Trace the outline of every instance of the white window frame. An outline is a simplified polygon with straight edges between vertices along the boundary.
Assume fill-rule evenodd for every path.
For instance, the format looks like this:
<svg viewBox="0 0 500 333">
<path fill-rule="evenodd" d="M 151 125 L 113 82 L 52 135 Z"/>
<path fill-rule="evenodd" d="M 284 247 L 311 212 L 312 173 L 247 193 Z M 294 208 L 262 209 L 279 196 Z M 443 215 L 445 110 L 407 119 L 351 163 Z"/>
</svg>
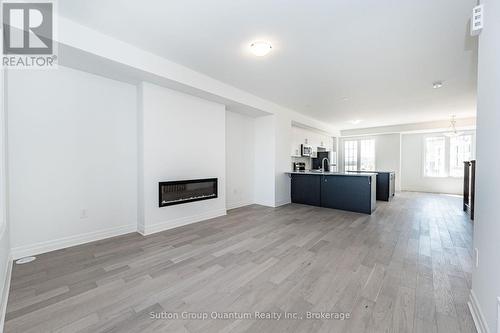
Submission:
<svg viewBox="0 0 500 333">
<path fill-rule="evenodd" d="M 346 141 L 356 141 L 357 147 L 357 152 L 356 171 L 360 171 L 361 165 L 361 141 L 368 140 L 373 140 L 374 144 L 374 160 L 373 162 L 374 168 L 376 171 L 376 152 L 377 142 L 376 138 L 372 137 L 346 137 L 342 139 L 342 168 L 344 172 L 348 172 L 353 170 L 346 170 L 345 155 L 345 145 Z M 370 171 L 374 171 L 374 170 L 368 170 Z"/>
<path fill-rule="evenodd" d="M 358 141 L 359 158 L 359 162 L 357 166 L 359 171 L 375 171 L 376 169 L 376 142 L 375 138 L 363 138 Z M 363 150 L 362 148 L 362 144 L 360 144 L 364 141 L 371 141 L 373 144 L 373 168 L 368 170 L 361 170 L 362 160 L 362 154 Z"/>
<path fill-rule="evenodd" d="M 448 178 L 449 171 L 449 138 L 442 134 L 438 134 L 434 135 L 426 135 L 423 139 L 423 144 L 422 142 L 423 147 L 422 162 L 422 171 L 424 178 L 430 178 L 435 179 L 444 178 Z M 428 175 L 426 173 L 427 151 L 427 138 L 444 138 L 444 175 L 440 176 L 436 176 Z"/>
<path fill-rule="evenodd" d="M 432 134 L 425 135 L 422 140 L 422 174 L 423 178 L 434 179 L 449 179 L 447 178 L 456 179 L 460 179 L 464 176 L 454 176 L 450 175 L 450 137 L 445 135 L 444 133 L 430 133 Z M 426 175 L 425 169 L 426 165 L 426 139 L 432 137 L 445 137 L 445 176 L 430 176 Z M 472 135 L 471 143 L 472 147 L 471 152 L 472 158 L 470 159 L 475 159 L 475 131 L 463 131 L 461 135 Z"/>
<path fill-rule="evenodd" d="M 448 174 L 450 178 L 453 178 L 460 179 L 464 177 L 463 170 L 463 163 L 462 166 L 462 173 L 458 176 L 451 175 L 451 138 L 448 138 L 448 143 L 449 141 L 447 160 L 448 158 Z M 461 135 L 470 135 L 471 137 L 471 160 L 475 159 L 475 137 L 474 133 L 465 132 Z"/>
<path fill-rule="evenodd" d="M 346 161 L 347 154 L 346 153 L 346 143 L 349 142 L 356 142 L 356 170 L 358 167 L 360 162 L 359 158 L 360 156 L 359 147 L 359 143 L 357 140 L 353 140 L 349 139 L 343 141 L 343 151 L 342 149 L 343 157 L 343 166 L 344 172 L 351 171 L 357 171 L 355 170 L 346 170 L 347 166 Z"/>
</svg>

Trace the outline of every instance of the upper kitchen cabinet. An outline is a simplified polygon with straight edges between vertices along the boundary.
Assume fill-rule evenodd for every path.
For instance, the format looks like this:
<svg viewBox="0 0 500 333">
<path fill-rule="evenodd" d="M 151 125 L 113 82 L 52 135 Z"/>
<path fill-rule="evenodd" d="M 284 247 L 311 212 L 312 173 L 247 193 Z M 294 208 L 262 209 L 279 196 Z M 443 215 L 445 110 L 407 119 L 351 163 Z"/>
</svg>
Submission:
<svg viewBox="0 0 500 333">
<path fill-rule="evenodd" d="M 301 156 L 301 145 L 308 145 L 312 146 L 311 141 L 312 139 L 311 132 L 308 131 L 302 128 L 294 126 L 292 126 L 292 139 L 291 152 L 291 156 Z"/>
<path fill-rule="evenodd" d="M 326 135 L 318 134 L 318 147 L 325 148 L 326 150 L 330 150 L 330 147 L 328 145 L 329 141 L 329 137 Z"/>
<path fill-rule="evenodd" d="M 312 147 L 313 153 L 313 157 L 317 154 L 318 148 L 322 148 L 326 151 L 332 151 L 334 147 L 333 140 L 331 136 L 316 131 L 310 130 L 296 126 L 292 126 L 291 156 L 301 156 L 301 144 L 307 145 Z"/>
<path fill-rule="evenodd" d="M 314 151 L 317 150 L 317 147 L 320 147 L 322 142 L 322 135 L 318 133 L 313 132 L 312 131 L 310 135 L 311 137 L 311 144 L 310 144 L 313 148 Z"/>
<path fill-rule="evenodd" d="M 328 136 L 328 146 L 332 151 L 336 151 L 335 142 L 336 141 L 335 138 L 330 136 L 329 138 Z"/>
<path fill-rule="evenodd" d="M 331 151 L 332 149 L 332 137 L 325 134 L 317 133 L 312 132 L 312 141 L 311 146 L 313 146 L 313 150 L 317 150 L 319 148 L 323 149 L 327 151 Z"/>
<path fill-rule="evenodd" d="M 292 137 L 291 152 L 291 156 L 301 156 L 301 144 L 305 144 L 305 138 L 302 134 L 300 130 L 302 130 L 300 128 L 293 126 L 292 127 Z"/>
</svg>

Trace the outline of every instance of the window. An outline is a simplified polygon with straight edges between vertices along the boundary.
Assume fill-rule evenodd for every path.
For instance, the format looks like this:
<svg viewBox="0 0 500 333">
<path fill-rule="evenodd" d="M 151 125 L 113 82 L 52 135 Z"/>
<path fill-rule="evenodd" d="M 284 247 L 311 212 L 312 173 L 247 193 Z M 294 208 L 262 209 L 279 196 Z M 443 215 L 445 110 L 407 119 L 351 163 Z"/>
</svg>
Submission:
<svg viewBox="0 0 500 333">
<path fill-rule="evenodd" d="M 375 169 L 375 142 L 372 138 L 367 140 L 361 140 L 360 143 L 360 163 L 359 170 L 366 171 L 374 171 Z"/>
<path fill-rule="evenodd" d="M 425 176 L 432 177 L 446 177 L 445 168 L 445 136 L 440 136 L 438 137 L 429 137 L 425 139 Z"/>
<path fill-rule="evenodd" d="M 464 167 L 463 161 L 468 161 L 472 159 L 472 135 L 459 135 L 461 136 L 450 137 L 450 177 L 463 177 Z"/>
<path fill-rule="evenodd" d="M 357 141 L 345 141 L 344 144 L 344 153 L 345 159 L 344 157 L 345 163 L 344 161 L 345 167 L 345 171 L 356 171 L 357 169 Z"/>
<path fill-rule="evenodd" d="M 463 162 L 473 158 L 473 134 L 464 134 L 462 135 L 448 137 L 443 135 L 430 137 L 425 138 L 424 148 L 425 150 L 424 175 L 427 177 L 463 177 Z"/>
<path fill-rule="evenodd" d="M 375 139 L 362 139 L 360 140 L 350 140 L 344 141 L 344 171 L 371 171 L 375 170 Z"/>
</svg>

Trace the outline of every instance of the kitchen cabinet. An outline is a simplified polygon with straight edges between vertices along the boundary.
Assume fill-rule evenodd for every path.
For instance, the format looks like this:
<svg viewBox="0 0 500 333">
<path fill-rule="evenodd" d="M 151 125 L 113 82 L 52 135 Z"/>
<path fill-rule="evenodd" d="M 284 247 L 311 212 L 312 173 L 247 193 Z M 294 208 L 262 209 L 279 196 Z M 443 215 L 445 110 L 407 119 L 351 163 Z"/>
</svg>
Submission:
<svg viewBox="0 0 500 333">
<path fill-rule="evenodd" d="M 311 138 L 308 136 L 308 132 L 304 129 L 294 126 L 292 126 L 292 133 L 291 152 L 291 156 L 301 156 L 301 146 L 302 144 L 306 145 L 310 145 Z"/>
<path fill-rule="evenodd" d="M 376 199 L 383 201 L 390 201 L 395 195 L 395 181 L 396 179 L 395 172 L 391 171 L 357 171 L 357 173 L 377 173 Z"/>
<path fill-rule="evenodd" d="M 300 149 L 301 143 L 312 147 L 313 153 L 313 157 L 315 157 L 318 151 L 318 147 L 322 148 L 327 151 L 331 151 L 333 148 L 333 138 L 329 135 L 309 130 L 295 126 L 292 126 L 291 152 L 291 156 L 300 156 Z"/>
<path fill-rule="evenodd" d="M 375 208 L 376 194 L 376 184 L 375 175 L 368 177 L 331 176 L 322 176 L 321 183 L 321 206 L 329 208 L 339 209 L 370 214 Z"/>
<path fill-rule="evenodd" d="M 321 192 L 320 188 L 321 184 L 321 177 L 315 176 L 317 175 L 299 174 L 292 175 L 293 180 L 291 183 L 291 198 L 292 202 L 296 203 L 316 206 L 320 206 L 321 201 L 320 198 Z"/>
<path fill-rule="evenodd" d="M 328 137 L 328 146 L 330 150 L 335 151 L 336 151 L 336 148 L 334 144 L 334 138 L 332 137 Z"/>
<path fill-rule="evenodd" d="M 291 154 L 291 156 L 299 156 L 301 155 L 300 146 L 301 143 L 299 137 L 298 128 L 293 126 L 292 127 Z"/>
<path fill-rule="evenodd" d="M 292 127 L 291 147 L 291 156 L 295 156 L 296 157 L 301 155 L 300 146 L 303 142 L 303 139 L 300 138 L 301 136 L 298 128 L 293 126 Z"/>
<path fill-rule="evenodd" d="M 395 172 L 377 172 L 377 200 L 390 201 L 395 195 Z"/>
<path fill-rule="evenodd" d="M 301 172 L 291 172 L 291 201 L 295 203 L 311 205 L 370 214 L 376 209 L 376 174 L 361 174 L 327 173 Z"/>
</svg>

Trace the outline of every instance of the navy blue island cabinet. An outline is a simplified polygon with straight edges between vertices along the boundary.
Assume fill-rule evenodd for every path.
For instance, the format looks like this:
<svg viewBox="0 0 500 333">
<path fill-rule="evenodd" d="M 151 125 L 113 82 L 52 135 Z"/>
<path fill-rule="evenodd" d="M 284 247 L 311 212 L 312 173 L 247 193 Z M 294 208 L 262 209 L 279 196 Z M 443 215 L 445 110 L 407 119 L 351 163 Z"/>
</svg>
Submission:
<svg viewBox="0 0 500 333">
<path fill-rule="evenodd" d="M 316 206 L 321 206 L 321 178 L 314 175 L 304 174 L 292 174 L 291 194 L 291 198 L 292 202 L 297 203 Z"/>
<path fill-rule="evenodd" d="M 327 173 L 309 172 L 290 172 L 291 180 L 291 202 L 296 203 L 331 208 L 369 214 L 370 214 L 376 209 L 376 174 L 366 174 Z"/>
<path fill-rule="evenodd" d="M 351 171 L 357 173 L 376 173 L 377 184 L 376 189 L 377 196 L 377 200 L 386 201 L 390 201 L 395 195 L 395 188 L 396 176 L 394 171 Z"/>
</svg>

